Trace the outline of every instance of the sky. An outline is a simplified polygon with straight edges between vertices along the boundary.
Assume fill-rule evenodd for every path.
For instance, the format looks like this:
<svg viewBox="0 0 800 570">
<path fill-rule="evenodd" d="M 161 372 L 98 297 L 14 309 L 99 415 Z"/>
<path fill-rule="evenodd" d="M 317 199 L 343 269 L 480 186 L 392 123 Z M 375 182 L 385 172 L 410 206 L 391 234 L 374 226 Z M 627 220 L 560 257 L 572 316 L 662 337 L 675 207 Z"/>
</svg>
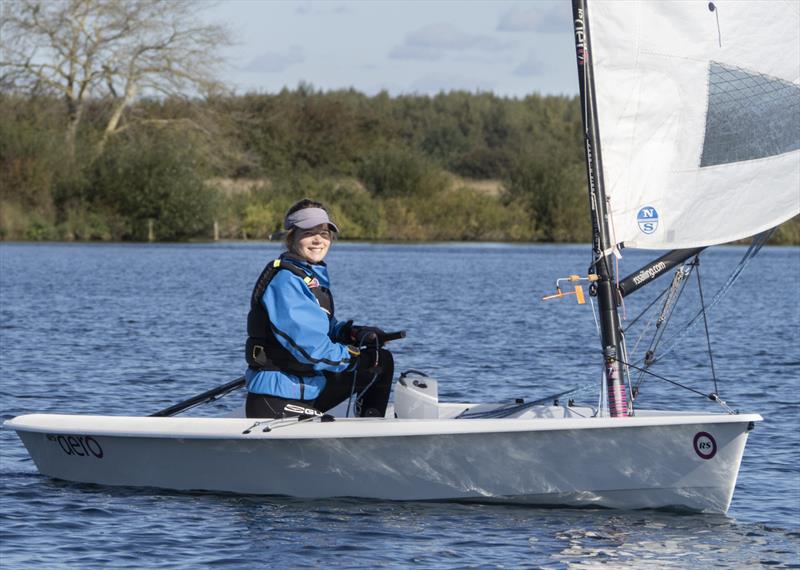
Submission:
<svg viewBox="0 0 800 570">
<path fill-rule="evenodd" d="M 492 92 L 500 96 L 521 97 L 534 93 L 572 96 L 579 92 L 573 44 L 570 2 L 543 0 L 505 1 L 341 0 L 224 0 L 215 6 L 208 6 L 198 15 L 208 22 L 227 25 L 236 43 L 225 51 L 228 61 L 222 76 L 236 93 L 259 92 L 270 93 L 307 83 L 324 90 L 352 88 L 371 96 L 385 89 L 389 94 L 431 94 L 453 90 Z"/>
</svg>

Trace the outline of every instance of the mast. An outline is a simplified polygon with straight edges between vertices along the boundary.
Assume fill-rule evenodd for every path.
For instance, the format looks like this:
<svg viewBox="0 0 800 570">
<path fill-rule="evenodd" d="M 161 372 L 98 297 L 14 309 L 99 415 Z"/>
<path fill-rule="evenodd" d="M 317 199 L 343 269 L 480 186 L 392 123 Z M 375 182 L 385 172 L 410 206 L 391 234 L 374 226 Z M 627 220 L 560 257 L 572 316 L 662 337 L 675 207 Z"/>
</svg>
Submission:
<svg viewBox="0 0 800 570">
<path fill-rule="evenodd" d="M 622 337 L 613 274 L 608 258 L 615 244 L 611 243 L 603 179 L 602 162 L 595 95 L 595 89 L 590 47 L 591 41 L 586 9 L 587 0 L 572 0 L 573 17 L 576 46 L 576 55 L 584 131 L 585 156 L 593 235 L 593 260 L 590 270 L 598 276 L 596 293 L 598 298 L 602 346 L 609 412 L 612 417 L 627 417 L 628 411 L 623 375 L 619 359 L 622 355 Z"/>
</svg>

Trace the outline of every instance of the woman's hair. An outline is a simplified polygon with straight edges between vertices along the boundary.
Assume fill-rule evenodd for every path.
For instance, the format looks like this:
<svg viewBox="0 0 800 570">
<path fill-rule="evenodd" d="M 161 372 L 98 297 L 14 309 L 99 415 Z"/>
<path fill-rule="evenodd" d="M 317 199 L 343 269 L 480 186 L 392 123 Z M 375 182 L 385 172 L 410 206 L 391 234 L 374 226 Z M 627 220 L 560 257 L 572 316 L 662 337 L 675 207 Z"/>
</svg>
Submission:
<svg viewBox="0 0 800 570">
<path fill-rule="evenodd" d="M 327 208 L 321 203 L 307 198 L 303 198 L 291 206 L 287 211 L 285 215 L 285 218 L 291 214 L 303 209 L 310 208 L 320 208 L 329 213 Z M 296 229 L 292 226 L 284 236 L 284 242 L 288 251 L 291 251 Z"/>
<path fill-rule="evenodd" d="M 312 200 L 308 198 L 304 198 L 292 205 L 287 211 L 285 217 L 293 213 L 303 209 L 310 208 L 320 208 L 324 210 L 329 213 L 326 207 L 321 203 L 317 201 Z"/>
</svg>

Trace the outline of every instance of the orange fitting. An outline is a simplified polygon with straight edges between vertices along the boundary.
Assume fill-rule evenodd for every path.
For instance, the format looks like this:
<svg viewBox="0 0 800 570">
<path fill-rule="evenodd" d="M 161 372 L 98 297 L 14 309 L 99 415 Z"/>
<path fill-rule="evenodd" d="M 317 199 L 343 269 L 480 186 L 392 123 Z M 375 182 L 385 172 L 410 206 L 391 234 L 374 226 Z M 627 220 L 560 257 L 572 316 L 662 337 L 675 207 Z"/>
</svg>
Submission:
<svg viewBox="0 0 800 570">
<path fill-rule="evenodd" d="M 585 304 L 585 298 L 582 286 L 580 285 L 576 285 L 575 292 L 578 304 Z"/>
<path fill-rule="evenodd" d="M 541 299 L 544 300 L 542 301 L 562 298 L 566 295 L 559 290 L 556 294 L 546 296 Z"/>
</svg>

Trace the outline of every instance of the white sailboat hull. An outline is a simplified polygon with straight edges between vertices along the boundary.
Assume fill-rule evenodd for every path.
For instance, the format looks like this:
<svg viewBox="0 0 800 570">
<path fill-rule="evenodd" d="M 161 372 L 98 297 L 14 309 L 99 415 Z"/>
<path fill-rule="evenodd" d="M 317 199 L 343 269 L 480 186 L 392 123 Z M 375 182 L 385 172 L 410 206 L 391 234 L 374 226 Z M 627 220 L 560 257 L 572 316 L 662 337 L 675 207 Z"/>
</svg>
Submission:
<svg viewBox="0 0 800 570">
<path fill-rule="evenodd" d="M 16 430 L 42 474 L 64 480 L 95 484 L 276 495 L 310 498 L 349 497 L 389 500 L 473 500 L 573 506 L 590 505 L 627 509 L 676 507 L 723 514 L 729 507 L 749 430 L 762 418 L 758 415 L 638 413 L 634 418 L 546 417 L 565 407 L 539 407 L 538 417 L 493 419 L 338 419 L 333 422 L 279 422 L 267 433 L 260 425 L 245 433 L 255 420 L 240 418 L 169 418 L 24 414 L 5 423 L 5 427 Z"/>
</svg>

